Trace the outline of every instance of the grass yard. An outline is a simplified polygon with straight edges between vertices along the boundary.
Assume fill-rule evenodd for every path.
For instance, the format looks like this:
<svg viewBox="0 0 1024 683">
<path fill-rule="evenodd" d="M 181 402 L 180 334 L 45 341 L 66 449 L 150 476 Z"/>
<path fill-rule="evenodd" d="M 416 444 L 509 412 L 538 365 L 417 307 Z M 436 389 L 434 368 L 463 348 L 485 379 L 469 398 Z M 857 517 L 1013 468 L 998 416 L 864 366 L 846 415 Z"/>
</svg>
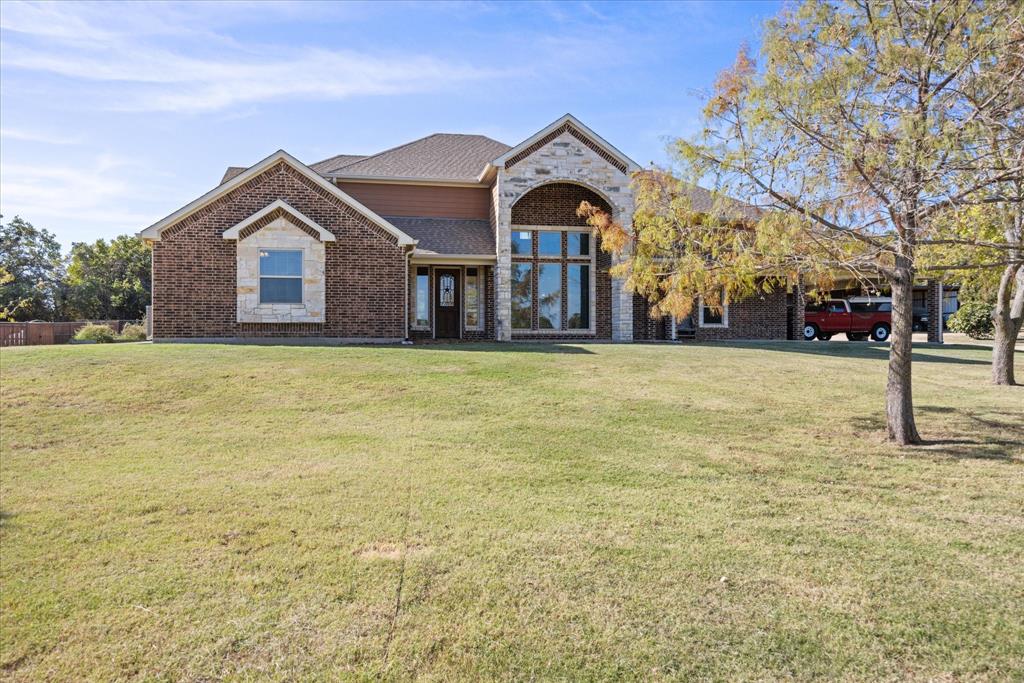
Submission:
<svg viewBox="0 0 1024 683">
<path fill-rule="evenodd" d="M 725 345 L 316 348 L 133 344 L 13 349 L 2 352 L 2 451 L 0 459 L 0 677 L 6 680 L 274 680 L 359 678 L 508 679 L 1022 679 L 1024 669 L 1024 389 L 988 386 L 989 351 L 962 345 L 915 350 L 915 396 L 921 433 L 937 443 L 900 451 L 882 438 L 885 348 L 836 342 Z"/>
</svg>

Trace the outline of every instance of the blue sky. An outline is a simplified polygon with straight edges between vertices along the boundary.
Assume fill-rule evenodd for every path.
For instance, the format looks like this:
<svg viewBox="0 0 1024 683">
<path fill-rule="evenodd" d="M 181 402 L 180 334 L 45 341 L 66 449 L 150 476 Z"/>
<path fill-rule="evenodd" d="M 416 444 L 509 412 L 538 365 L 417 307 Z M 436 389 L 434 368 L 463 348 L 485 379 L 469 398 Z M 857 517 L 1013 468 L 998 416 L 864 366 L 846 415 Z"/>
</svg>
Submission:
<svg viewBox="0 0 1024 683">
<path fill-rule="evenodd" d="M 699 126 L 700 97 L 745 41 L 756 47 L 760 21 L 779 10 L 776 2 L 602 3 L 223 3 L 2 3 L 0 8 L 0 208 L 6 222 L 16 214 L 54 232 L 63 245 L 140 230 L 214 187 L 228 165 L 250 165 L 281 147 L 308 163 L 339 153 L 369 154 L 435 132 L 479 133 L 513 145 L 569 111 L 641 164 L 666 162 L 665 138 L 692 134 Z"/>
</svg>

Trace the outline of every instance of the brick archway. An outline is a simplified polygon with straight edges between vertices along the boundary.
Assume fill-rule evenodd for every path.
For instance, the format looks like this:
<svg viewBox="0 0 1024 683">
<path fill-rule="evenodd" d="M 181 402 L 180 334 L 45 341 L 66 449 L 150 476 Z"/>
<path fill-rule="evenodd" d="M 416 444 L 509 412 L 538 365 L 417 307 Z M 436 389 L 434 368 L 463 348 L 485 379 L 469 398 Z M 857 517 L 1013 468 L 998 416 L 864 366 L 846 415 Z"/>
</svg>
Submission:
<svg viewBox="0 0 1024 683">
<path fill-rule="evenodd" d="M 521 195 L 511 207 L 511 224 L 516 225 L 561 226 L 587 226 L 586 219 L 577 215 L 576 211 L 582 201 L 587 201 L 615 216 L 615 211 L 610 202 L 593 189 L 581 184 L 563 181 L 555 181 L 535 186 Z"/>
</svg>

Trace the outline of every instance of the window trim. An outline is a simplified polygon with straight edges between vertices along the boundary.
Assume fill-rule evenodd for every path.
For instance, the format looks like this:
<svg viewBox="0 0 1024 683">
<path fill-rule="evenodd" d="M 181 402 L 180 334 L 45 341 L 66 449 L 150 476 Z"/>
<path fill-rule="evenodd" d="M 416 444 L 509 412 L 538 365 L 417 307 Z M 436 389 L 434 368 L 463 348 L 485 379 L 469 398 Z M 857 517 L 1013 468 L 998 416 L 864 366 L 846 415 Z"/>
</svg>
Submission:
<svg viewBox="0 0 1024 683">
<path fill-rule="evenodd" d="M 729 327 L 729 305 L 723 291 L 722 296 L 722 323 L 705 323 L 704 318 L 704 311 L 705 309 L 703 296 L 698 297 L 698 302 L 699 318 L 698 323 L 700 328 L 717 328 L 724 329 Z"/>
<path fill-rule="evenodd" d="M 416 265 L 412 265 L 413 273 L 412 282 L 413 282 L 411 295 L 413 300 L 412 311 L 412 319 L 410 322 L 410 329 L 420 331 L 432 331 L 433 312 L 432 307 L 432 289 L 433 267 L 428 265 Z M 417 308 L 419 299 L 418 285 L 419 269 L 424 267 L 427 271 L 426 275 L 427 281 L 427 321 L 425 325 L 418 324 Z"/>
<path fill-rule="evenodd" d="M 305 249 L 279 248 L 265 248 L 257 246 L 257 306 L 305 306 Z M 263 275 L 262 270 L 261 252 L 296 253 L 300 255 L 299 276 L 289 275 L 285 276 L 279 275 Z M 263 302 L 262 297 L 262 282 L 263 278 L 274 279 L 298 279 L 300 285 L 298 302 Z"/>
<path fill-rule="evenodd" d="M 538 253 L 539 238 L 531 237 L 531 255 L 510 254 L 510 263 L 530 264 L 533 269 L 531 273 L 531 284 L 533 296 L 531 303 L 531 328 L 511 328 L 512 333 L 518 335 L 543 336 L 594 336 L 597 332 L 597 247 L 593 232 L 585 226 L 535 226 L 517 224 L 509 226 L 510 232 L 557 232 L 562 233 L 577 232 L 590 233 L 589 256 L 568 255 L 568 236 L 562 238 L 563 246 L 562 253 L 558 256 L 542 255 Z M 567 316 L 561 316 L 560 329 L 543 329 L 533 326 L 534 321 L 539 321 L 538 299 L 536 289 L 532 284 L 537 275 L 537 267 L 544 264 L 557 264 L 561 266 L 563 280 L 566 284 L 562 298 L 565 304 L 568 300 L 568 279 L 567 266 L 573 264 L 590 266 L 589 282 L 590 306 L 588 328 L 568 328 Z"/>
</svg>

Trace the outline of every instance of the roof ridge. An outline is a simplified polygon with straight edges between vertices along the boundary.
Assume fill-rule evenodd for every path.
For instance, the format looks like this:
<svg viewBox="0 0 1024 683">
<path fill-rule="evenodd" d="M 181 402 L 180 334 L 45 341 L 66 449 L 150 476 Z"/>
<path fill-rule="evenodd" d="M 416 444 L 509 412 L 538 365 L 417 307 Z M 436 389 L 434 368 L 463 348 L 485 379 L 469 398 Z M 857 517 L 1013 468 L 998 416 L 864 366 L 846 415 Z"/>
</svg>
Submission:
<svg viewBox="0 0 1024 683">
<path fill-rule="evenodd" d="M 349 167 L 363 162 L 400 149 L 442 134 L 440 133 L 433 133 L 426 136 L 389 148 L 377 153 L 367 156 L 352 164 L 348 165 Z"/>
</svg>

